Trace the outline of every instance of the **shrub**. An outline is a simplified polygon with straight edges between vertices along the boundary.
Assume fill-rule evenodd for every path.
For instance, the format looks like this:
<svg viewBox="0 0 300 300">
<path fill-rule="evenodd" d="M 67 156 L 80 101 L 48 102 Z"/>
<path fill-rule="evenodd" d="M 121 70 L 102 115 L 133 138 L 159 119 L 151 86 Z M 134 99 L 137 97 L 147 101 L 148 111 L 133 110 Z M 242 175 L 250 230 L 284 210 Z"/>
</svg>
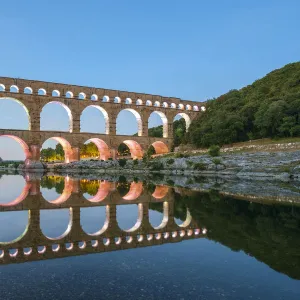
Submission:
<svg viewBox="0 0 300 300">
<path fill-rule="evenodd" d="M 213 158 L 212 161 L 215 165 L 220 165 L 221 163 L 221 159 L 217 158 Z"/>
<path fill-rule="evenodd" d="M 175 156 L 175 158 L 186 158 L 190 157 L 190 155 L 181 153 L 176 153 Z"/>
<path fill-rule="evenodd" d="M 190 167 L 192 167 L 194 164 L 194 162 L 192 161 L 186 161 L 187 165 Z"/>
<path fill-rule="evenodd" d="M 164 168 L 163 163 L 161 162 L 153 162 L 151 165 L 151 170 L 157 171 L 165 169 Z"/>
<path fill-rule="evenodd" d="M 172 159 L 169 159 L 166 161 L 168 165 L 169 165 L 173 164 L 175 160 L 171 158 Z"/>
<path fill-rule="evenodd" d="M 174 186 L 175 182 L 173 180 L 169 179 L 168 178 L 167 183 L 168 185 L 173 186 Z"/>
<path fill-rule="evenodd" d="M 120 159 L 118 160 L 119 164 L 120 167 L 124 167 L 126 164 L 127 160 L 125 159 Z"/>
<path fill-rule="evenodd" d="M 138 165 L 138 159 L 134 159 L 136 160 L 133 160 L 133 164 L 136 165 Z"/>
<path fill-rule="evenodd" d="M 210 156 L 215 157 L 220 155 L 220 147 L 217 145 L 213 145 L 209 148 L 208 152 Z"/>
<path fill-rule="evenodd" d="M 110 157 L 110 158 L 107 159 L 113 161 L 111 160 L 114 160 Z"/>
<path fill-rule="evenodd" d="M 194 170 L 205 170 L 206 169 L 206 165 L 202 162 L 199 162 L 194 165 Z"/>
</svg>

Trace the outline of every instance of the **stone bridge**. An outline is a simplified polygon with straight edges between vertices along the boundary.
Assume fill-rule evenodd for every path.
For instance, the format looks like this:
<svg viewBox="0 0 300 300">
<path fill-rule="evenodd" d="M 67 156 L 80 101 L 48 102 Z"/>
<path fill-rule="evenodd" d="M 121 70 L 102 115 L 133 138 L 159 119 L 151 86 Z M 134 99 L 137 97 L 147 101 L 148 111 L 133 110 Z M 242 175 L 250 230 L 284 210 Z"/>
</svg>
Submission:
<svg viewBox="0 0 300 300">
<path fill-rule="evenodd" d="M 205 103 L 183 100 L 178 98 L 106 89 L 47 82 L 4 77 L 0 77 L 0 99 L 8 99 L 16 101 L 23 106 L 28 116 L 29 130 L 18 130 L 0 129 L 0 136 L 12 137 L 22 145 L 27 159 L 38 161 L 40 157 L 40 149 L 44 141 L 53 137 L 57 142 L 61 143 L 65 151 L 66 162 L 80 160 L 79 149 L 87 140 L 93 142 L 98 148 L 102 159 L 114 158 L 119 144 L 124 143 L 129 147 L 132 158 L 139 159 L 143 156 L 143 152 L 152 144 L 157 154 L 166 153 L 171 149 L 173 141 L 173 121 L 178 114 L 185 119 L 187 129 L 192 120 L 200 114 L 205 112 Z M 60 105 L 68 112 L 69 132 L 45 131 L 40 130 L 40 116 L 43 109 L 48 103 L 55 103 Z M 80 131 L 80 123 L 82 112 L 89 107 L 93 107 L 102 113 L 105 120 L 105 134 L 86 133 Z M 117 135 L 116 122 L 118 114 L 123 110 L 130 111 L 136 118 L 138 126 L 138 136 L 131 136 Z M 148 119 L 152 113 L 158 114 L 162 120 L 163 128 L 163 138 L 148 137 Z"/>
<path fill-rule="evenodd" d="M 48 202 L 41 196 L 39 180 L 27 180 L 23 191 L 17 199 L 5 204 L 0 204 L 0 212 L 10 211 L 13 218 L 13 212 L 23 210 L 28 212 L 28 224 L 25 232 L 16 239 L 10 242 L 0 242 L 0 264 L 6 264 L 48 259 L 103 252 L 159 245 L 166 243 L 180 242 L 185 240 L 204 237 L 207 229 L 201 229 L 188 212 L 185 221 L 179 226 L 174 219 L 174 200 L 173 195 L 168 186 L 157 186 L 152 193 L 144 189 L 141 182 L 131 184 L 128 193 L 122 197 L 116 190 L 116 183 L 105 181 L 100 182 L 98 193 L 92 198 L 88 200 L 83 197 L 78 180 L 66 177 L 64 191 L 58 199 Z M 62 209 L 69 208 L 69 224 L 67 229 L 61 236 L 54 238 L 47 237 L 43 232 L 40 225 L 40 211 L 46 209 Z M 104 225 L 98 232 L 91 234 L 86 233 L 82 227 L 80 217 L 82 207 L 104 206 L 106 210 L 106 219 Z M 134 203 L 138 205 L 138 218 L 135 225 L 130 230 L 124 230 L 119 227 L 117 217 L 117 205 L 125 205 Z M 153 227 L 149 219 L 149 206 L 151 202 L 163 202 L 162 222 L 159 226 Z"/>
</svg>

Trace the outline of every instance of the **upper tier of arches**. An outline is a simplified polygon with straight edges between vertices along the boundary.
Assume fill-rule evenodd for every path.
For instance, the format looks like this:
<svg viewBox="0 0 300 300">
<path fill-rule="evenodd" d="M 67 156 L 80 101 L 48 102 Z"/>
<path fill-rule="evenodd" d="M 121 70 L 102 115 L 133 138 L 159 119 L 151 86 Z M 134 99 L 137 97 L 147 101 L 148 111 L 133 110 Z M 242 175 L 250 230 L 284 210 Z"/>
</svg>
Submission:
<svg viewBox="0 0 300 300">
<path fill-rule="evenodd" d="M 117 104 L 123 104 L 141 106 L 139 105 L 167 108 L 180 110 L 187 111 L 200 111 L 204 112 L 206 109 L 203 103 L 196 104 L 195 103 L 183 100 L 182 102 L 178 103 L 178 100 L 173 102 L 172 98 L 168 98 L 159 96 L 155 96 L 149 95 L 149 99 L 147 99 L 147 94 L 145 100 L 140 99 L 137 95 L 135 100 L 134 99 L 124 95 L 124 97 L 119 95 L 124 92 L 119 91 L 95 89 L 87 88 L 86 87 L 70 86 L 66 85 L 62 91 L 59 87 L 64 85 L 57 84 L 58 87 L 51 88 L 48 83 L 40 82 L 41 87 L 34 89 L 33 87 L 29 86 L 22 87 L 22 88 L 15 84 L 9 85 L 5 85 L 2 83 L 0 83 L 0 92 L 20 93 L 29 94 L 36 94 L 40 96 L 49 96 L 55 98 L 62 98 L 77 99 L 82 101 L 87 100 L 95 102 L 109 102 Z M 89 92 L 77 90 L 81 88 L 85 90 L 91 90 Z M 101 96 L 96 92 L 101 90 Z M 112 96 L 113 91 L 117 96 Z M 73 89 L 74 90 L 69 90 L 68 88 Z M 55 86 L 55 84 L 49 84 Z"/>
</svg>

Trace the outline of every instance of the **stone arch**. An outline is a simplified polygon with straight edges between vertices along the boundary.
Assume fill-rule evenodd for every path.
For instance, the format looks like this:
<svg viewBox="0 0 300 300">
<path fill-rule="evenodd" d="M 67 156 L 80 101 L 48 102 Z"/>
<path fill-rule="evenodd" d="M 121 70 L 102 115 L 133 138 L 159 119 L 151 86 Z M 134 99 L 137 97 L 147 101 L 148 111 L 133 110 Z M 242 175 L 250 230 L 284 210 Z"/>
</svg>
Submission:
<svg viewBox="0 0 300 300">
<path fill-rule="evenodd" d="M 53 90 L 52 93 L 52 97 L 60 97 L 60 92 L 57 90 Z"/>
<path fill-rule="evenodd" d="M 11 97 L 0 97 L 0 101 L 3 100 L 10 100 L 16 102 L 21 105 L 24 109 L 28 119 L 28 130 L 31 130 L 31 120 L 28 108 L 19 100 Z"/>
<path fill-rule="evenodd" d="M 137 105 L 143 105 L 143 101 L 141 99 L 137 99 L 136 104 Z"/>
<path fill-rule="evenodd" d="M 131 157 L 134 159 L 142 159 L 143 155 L 143 151 L 141 146 L 140 145 L 140 144 L 133 140 L 126 140 L 122 142 L 129 147 L 129 151 L 130 149 Z"/>
<path fill-rule="evenodd" d="M 202 112 L 205 112 L 206 111 L 206 107 L 205 106 L 201 106 L 200 108 Z"/>
<path fill-rule="evenodd" d="M 114 99 L 114 103 L 119 103 L 117 104 L 121 103 L 121 98 L 119 97 L 115 97 Z"/>
<path fill-rule="evenodd" d="M 52 138 L 48 138 L 45 142 L 50 139 L 52 139 L 61 144 L 63 148 L 65 155 L 65 162 L 68 163 L 77 160 L 74 154 L 74 152 L 70 143 L 65 139 L 61 137 L 50 137 Z"/>
<path fill-rule="evenodd" d="M 186 110 L 192 110 L 192 106 L 188 104 L 186 106 Z"/>
<path fill-rule="evenodd" d="M 125 199 L 123 200 L 131 201 L 137 199 L 142 194 L 143 190 L 143 183 L 141 182 L 133 182 L 130 184 L 130 188 L 127 194 L 121 198 Z"/>
<path fill-rule="evenodd" d="M 157 114 L 161 119 L 163 128 L 163 137 L 166 138 L 168 137 L 168 120 L 166 116 L 163 112 L 159 111 L 154 111 L 150 114 L 149 118 L 153 114 Z M 148 125 L 149 123 L 149 119 L 148 120 Z"/>
<path fill-rule="evenodd" d="M 138 136 L 142 136 L 142 129 L 143 129 L 141 116 L 140 115 L 136 110 L 130 108 L 126 108 L 126 109 L 121 110 L 118 114 L 116 121 L 117 126 L 118 124 L 118 122 L 117 121 L 119 116 L 122 111 L 128 111 L 132 113 L 135 117 L 137 122 L 138 132 Z"/>
<path fill-rule="evenodd" d="M 117 222 L 120 229 L 126 232 L 133 232 L 135 231 L 141 226 L 143 218 L 143 206 L 140 202 L 138 205 L 133 204 L 127 205 L 118 205 L 117 208 L 117 213 L 116 218 L 117 216 Z M 122 220 L 119 219 L 119 216 L 125 215 L 121 213 L 120 214 L 120 210 L 123 209 L 127 212 L 129 208 L 134 208 L 135 212 L 137 207 L 137 219 L 133 220 L 135 221 L 133 226 L 128 229 L 123 228 L 126 226 L 121 226 Z M 128 225 L 125 227 L 127 227 Z"/>
<path fill-rule="evenodd" d="M 85 110 L 90 107 L 93 108 L 94 108 L 101 112 L 104 118 L 105 122 L 105 134 L 109 134 L 109 117 L 107 111 L 105 109 L 98 105 L 90 105 L 86 107 L 81 113 L 80 120 Z"/>
<path fill-rule="evenodd" d="M 156 154 L 164 154 L 169 152 L 168 146 L 163 142 L 159 141 L 157 141 L 152 144 L 153 148 L 154 147 Z"/>
<path fill-rule="evenodd" d="M 32 94 L 33 92 L 32 88 L 30 87 L 25 87 L 24 89 L 24 93 L 27 94 Z"/>
<path fill-rule="evenodd" d="M 148 100 L 147 100 L 145 104 L 147 105 L 145 106 L 152 106 L 152 101 Z"/>
<path fill-rule="evenodd" d="M 184 105 L 180 103 L 179 105 L 178 103 L 178 109 L 184 110 L 182 109 L 184 109 Z"/>
<path fill-rule="evenodd" d="M 19 89 L 18 86 L 14 85 L 13 84 L 10 88 L 10 92 L 13 93 L 19 93 Z"/>
<path fill-rule="evenodd" d="M 86 94 L 82 92 L 81 91 L 78 95 L 78 99 L 83 100 L 87 99 L 86 98 Z"/>
<path fill-rule="evenodd" d="M 4 92 L 5 90 L 5 85 L 4 84 L 0 84 L 0 92 Z"/>
<path fill-rule="evenodd" d="M 111 183 L 108 181 L 105 180 L 100 182 L 98 190 L 96 195 L 91 198 L 87 199 L 89 201 L 95 203 L 103 201 L 108 195 L 111 189 Z"/>
<path fill-rule="evenodd" d="M 0 135 L 0 137 L 7 137 L 12 139 L 19 143 L 23 150 L 25 155 L 25 163 L 28 159 L 29 161 L 32 157 L 32 155 L 30 151 L 29 147 L 25 141 L 24 141 L 20 138 L 13 135 Z"/>
<path fill-rule="evenodd" d="M 101 139 L 97 138 L 92 138 L 87 141 L 87 142 L 91 142 L 95 144 L 97 146 L 100 156 L 100 160 L 107 160 L 111 157 L 111 153 L 109 148 L 107 144 Z"/>
<path fill-rule="evenodd" d="M 186 131 L 188 131 L 188 129 L 191 123 L 191 120 L 188 114 L 184 113 L 179 113 L 174 117 L 179 116 L 180 116 L 185 120 L 186 126 Z"/>
<path fill-rule="evenodd" d="M 65 95 L 66 98 L 73 98 L 74 96 L 73 92 L 69 91 L 67 91 Z"/>
<path fill-rule="evenodd" d="M 73 118 L 72 113 L 69 107 L 63 103 L 58 101 L 50 101 L 52 102 L 48 102 L 47 104 L 43 106 L 41 113 L 42 113 L 43 110 L 47 105 L 52 104 L 57 104 L 63 107 L 66 111 L 68 115 L 69 123 L 69 132 L 72 133 L 73 131 Z"/>
<path fill-rule="evenodd" d="M 171 103 L 170 106 L 171 108 L 175 108 L 176 110 L 176 104 L 175 103 Z"/>
<path fill-rule="evenodd" d="M 47 95 L 47 93 L 45 89 L 44 88 L 40 88 L 39 90 L 38 88 L 38 95 L 42 95 L 41 96 Z"/>
<path fill-rule="evenodd" d="M 196 105 L 193 106 L 193 111 L 199 111 L 199 107 Z"/>
<path fill-rule="evenodd" d="M 154 104 L 155 107 L 160 107 L 161 106 L 159 101 L 155 101 Z"/>
<path fill-rule="evenodd" d="M 157 227 L 153 223 L 152 218 L 150 212 L 149 215 L 149 220 L 152 227 L 156 230 L 162 229 L 163 228 L 167 225 L 169 218 L 169 203 L 165 201 L 162 205 L 163 213 L 162 219 Z"/>
<path fill-rule="evenodd" d="M 96 94 L 92 94 L 91 96 L 91 100 L 94 101 L 98 101 L 98 96 Z"/>
<path fill-rule="evenodd" d="M 162 107 L 167 108 L 169 107 L 167 106 L 169 106 L 167 102 L 163 102 L 162 105 Z"/>
<path fill-rule="evenodd" d="M 179 223 L 175 218 L 175 223 L 180 227 L 184 228 L 190 225 L 191 221 L 192 221 L 192 217 L 188 208 L 186 210 L 186 217 L 185 221 L 184 221 L 181 223 Z"/>
</svg>

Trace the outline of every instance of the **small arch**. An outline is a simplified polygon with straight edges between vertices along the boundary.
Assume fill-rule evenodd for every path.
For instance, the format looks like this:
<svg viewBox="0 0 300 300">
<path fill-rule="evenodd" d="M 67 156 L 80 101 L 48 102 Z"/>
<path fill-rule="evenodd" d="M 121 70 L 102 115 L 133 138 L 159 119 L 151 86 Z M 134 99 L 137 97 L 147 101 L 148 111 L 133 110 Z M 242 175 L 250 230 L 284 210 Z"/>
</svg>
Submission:
<svg viewBox="0 0 300 300">
<path fill-rule="evenodd" d="M 162 106 L 165 108 L 168 108 L 168 103 L 167 102 L 163 102 Z"/>
<path fill-rule="evenodd" d="M 169 151 L 168 146 L 164 143 L 160 141 L 157 141 L 152 144 L 153 148 L 154 147 L 156 154 L 162 154 L 169 153 Z"/>
<path fill-rule="evenodd" d="M 178 109 L 184 110 L 182 109 L 184 109 L 184 105 L 180 103 L 179 105 L 178 103 Z"/>
<path fill-rule="evenodd" d="M 199 111 L 199 107 L 196 105 L 193 106 L 193 111 Z"/>
<path fill-rule="evenodd" d="M 188 104 L 186 106 L 186 110 L 192 110 L 192 106 Z"/>
<path fill-rule="evenodd" d="M 126 98 L 125 100 L 125 104 L 132 104 L 132 99 L 130 98 Z"/>
<path fill-rule="evenodd" d="M 19 93 L 19 89 L 18 86 L 14 85 L 13 84 L 10 88 L 10 92 L 13 93 Z"/>
<path fill-rule="evenodd" d="M 0 85 L 0 92 L 4 92 L 5 90 L 5 85 L 1 84 Z"/>
<path fill-rule="evenodd" d="M 191 119 L 190 119 L 189 115 L 188 115 L 185 113 L 180 113 L 175 116 L 179 116 L 183 118 L 184 118 L 186 125 L 186 132 L 187 132 L 189 127 L 191 123 Z"/>
<path fill-rule="evenodd" d="M 159 101 L 155 101 L 154 104 L 155 107 L 160 107 L 160 102 Z"/>
<path fill-rule="evenodd" d="M 201 108 L 200 108 L 202 112 L 205 112 L 206 111 L 206 107 L 205 106 L 201 106 Z"/>
<path fill-rule="evenodd" d="M 45 96 L 47 94 L 45 89 L 44 88 L 40 88 L 39 90 L 38 88 L 38 95 L 43 96 Z"/>
<path fill-rule="evenodd" d="M 121 103 L 121 98 L 119 97 L 115 97 L 114 99 L 114 103 Z"/>
<path fill-rule="evenodd" d="M 123 143 L 128 146 L 129 150 L 130 150 L 131 156 L 134 159 L 142 159 L 143 155 L 143 151 L 141 146 L 140 145 L 140 144 L 135 141 L 131 140 L 127 140 L 123 141 Z"/>
<path fill-rule="evenodd" d="M 146 102 L 146 106 L 152 106 L 152 101 L 148 100 Z"/>
<path fill-rule="evenodd" d="M 48 102 L 42 109 L 40 116 L 40 118 L 42 114 L 44 109 L 47 105 L 53 104 L 57 104 L 63 107 L 66 111 L 68 115 L 69 123 L 69 132 L 72 133 L 73 131 L 73 118 L 72 113 L 69 107 L 63 103 L 58 101 L 50 101 L 52 102 Z M 42 132 L 42 130 L 44 131 L 48 129 L 41 129 Z M 41 128 L 42 126 L 42 122 L 41 123 Z M 42 121 L 42 117 L 41 120 Z"/>
<path fill-rule="evenodd" d="M 94 101 L 98 101 L 98 96 L 96 94 L 92 94 L 91 96 L 91 100 Z"/>
<path fill-rule="evenodd" d="M 136 104 L 137 105 L 143 105 L 143 101 L 141 99 L 137 99 Z"/>
<path fill-rule="evenodd" d="M 102 160 L 107 160 L 111 157 L 111 153 L 109 148 L 107 144 L 102 140 L 98 138 L 92 138 L 87 141 L 87 142 L 91 142 L 95 144 L 97 146 L 99 153 L 99 159 Z"/>
<path fill-rule="evenodd" d="M 57 90 L 53 90 L 52 93 L 52 97 L 60 97 L 60 92 Z"/>
<path fill-rule="evenodd" d="M 24 89 L 24 93 L 27 94 L 32 94 L 33 92 L 32 88 L 30 87 L 25 87 Z"/>
<path fill-rule="evenodd" d="M 170 107 L 172 108 L 176 108 L 176 104 L 175 103 L 171 103 Z"/>
<path fill-rule="evenodd" d="M 82 92 L 81 91 L 78 95 L 78 99 L 83 100 L 87 99 L 86 98 L 86 94 Z"/>
<path fill-rule="evenodd" d="M 110 100 L 109 96 L 105 95 L 106 96 L 103 96 L 102 102 L 109 102 Z"/>
<path fill-rule="evenodd" d="M 65 97 L 68 98 L 73 98 L 74 96 L 73 92 L 69 91 L 67 91 Z"/>
</svg>

